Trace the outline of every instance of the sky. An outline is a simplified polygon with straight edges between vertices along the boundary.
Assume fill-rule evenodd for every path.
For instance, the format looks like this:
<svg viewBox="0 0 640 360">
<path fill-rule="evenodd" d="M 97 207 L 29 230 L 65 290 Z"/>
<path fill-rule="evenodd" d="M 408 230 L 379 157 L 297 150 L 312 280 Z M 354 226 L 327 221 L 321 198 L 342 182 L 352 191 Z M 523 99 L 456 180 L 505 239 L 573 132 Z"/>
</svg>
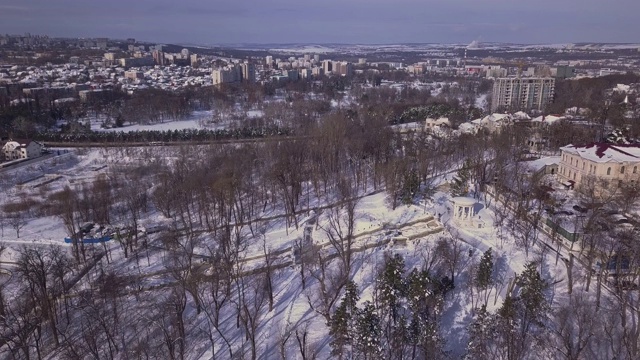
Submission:
<svg viewBox="0 0 640 360">
<path fill-rule="evenodd" d="M 42 0 L 0 0 L 0 33 L 17 34 L 29 33 L 59 37 L 86 37 L 133 38 L 143 41 L 186 44 L 301 43 L 387 44 L 400 43 L 469 43 L 475 40 L 482 42 L 541 43 L 594 42 L 640 43 L 640 21 L 635 20 L 640 11 L 640 0 L 364 0 L 321 0 L 312 2 L 297 0 Z"/>
</svg>

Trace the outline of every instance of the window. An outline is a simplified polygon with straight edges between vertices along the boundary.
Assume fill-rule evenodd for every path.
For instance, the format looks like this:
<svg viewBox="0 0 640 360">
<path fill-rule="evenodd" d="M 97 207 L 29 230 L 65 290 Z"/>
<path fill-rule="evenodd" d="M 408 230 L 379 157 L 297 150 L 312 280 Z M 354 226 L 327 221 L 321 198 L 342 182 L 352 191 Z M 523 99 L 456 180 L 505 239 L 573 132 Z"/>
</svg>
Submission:
<svg viewBox="0 0 640 360">
<path fill-rule="evenodd" d="M 611 175 L 611 169 L 610 166 L 607 170 L 607 175 Z"/>
<path fill-rule="evenodd" d="M 583 160 L 582 169 L 584 170 L 586 166 L 585 162 Z"/>
<path fill-rule="evenodd" d="M 634 174 L 638 173 L 637 172 L 637 166 L 634 166 L 633 171 Z"/>
<path fill-rule="evenodd" d="M 576 180 L 576 173 L 574 173 L 573 176 L 573 180 Z"/>
<path fill-rule="evenodd" d="M 620 169 L 620 173 L 623 174 L 624 174 L 625 168 L 625 166 L 622 166 Z"/>
</svg>

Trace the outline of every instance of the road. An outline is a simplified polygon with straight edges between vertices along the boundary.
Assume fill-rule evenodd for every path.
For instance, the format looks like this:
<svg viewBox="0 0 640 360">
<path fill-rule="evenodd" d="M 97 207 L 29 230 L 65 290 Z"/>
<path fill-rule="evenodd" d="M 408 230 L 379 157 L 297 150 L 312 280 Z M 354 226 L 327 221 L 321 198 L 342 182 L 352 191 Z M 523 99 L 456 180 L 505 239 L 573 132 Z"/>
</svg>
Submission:
<svg viewBox="0 0 640 360">
<path fill-rule="evenodd" d="M 59 155 L 55 154 L 51 153 L 53 154 L 46 154 L 40 157 L 28 160 L 3 168 L 0 169 L 0 173 L 2 173 L 15 170 L 25 166 L 31 165 L 51 158 Z"/>
</svg>

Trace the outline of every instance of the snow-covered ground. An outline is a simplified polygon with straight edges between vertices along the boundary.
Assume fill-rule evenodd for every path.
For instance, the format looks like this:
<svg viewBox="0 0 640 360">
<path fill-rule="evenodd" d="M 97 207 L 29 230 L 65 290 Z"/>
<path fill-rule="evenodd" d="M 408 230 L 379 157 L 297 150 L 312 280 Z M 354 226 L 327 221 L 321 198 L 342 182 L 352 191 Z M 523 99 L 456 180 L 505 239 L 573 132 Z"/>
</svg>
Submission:
<svg viewBox="0 0 640 360">
<path fill-rule="evenodd" d="M 106 129 L 102 128 L 103 119 L 91 119 L 91 129 L 95 131 L 115 132 L 150 131 L 184 130 L 185 129 L 207 129 L 212 130 L 229 128 L 233 126 L 234 122 L 229 115 L 228 120 L 222 119 L 211 110 L 204 110 L 200 111 L 194 111 L 184 119 L 165 121 L 147 125 L 135 124 L 126 125 L 120 128 L 112 128 Z M 256 118 L 264 115 L 263 110 L 249 110 L 241 112 L 249 118 Z"/>
<path fill-rule="evenodd" d="M 506 294 L 508 281 L 523 270 L 526 260 L 542 259 L 541 268 L 544 274 L 554 281 L 565 277 L 564 264 L 554 265 L 554 257 L 546 253 L 532 251 L 527 255 L 517 247 L 504 229 L 489 227 L 481 229 L 457 225 L 451 218 L 450 196 L 442 192 L 436 193 L 431 200 L 414 205 L 401 205 L 391 210 L 384 192 L 375 192 L 360 199 L 356 208 L 355 247 L 379 245 L 355 253 L 352 276 L 360 290 L 360 304 L 373 298 L 376 276 L 386 253 L 399 254 L 404 257 L 408 270 L 423 267 L 425 257 L 433 249 L 440 236 L 454 237 L 460 240 L 464 256 L 458 269 L 456 287 L 442 314 L 442 334 L 447 340 L 446 347 L 454 357 L 462 356 L 465 348 L 467 329 L 474 310 L 465 286 L 469 276 L 466 269 L 491 247 L 497 260 L 499 276 L 503 276 L 503 282 L 492 297 L 488 308 L 495 311 Z M 328 331 L 324 318 L 310 307 L 318 292 L 318 282 L 312 278 L 307 279 L 307 287 L 303 291 L 299 269 L 291 266 L 275 272 L 274 309 L 263 313 L 259 328 L 258 351 L 265 359 L 278 357 L 277 340 L 289 329 L 305 327 L 308 331 L 309 341 L 317 347 L 318 358 L 329 358 Z M 150 289 L 174 281 L 165 266 L 167 254 L 156 235 L 148 235 L 152 246 L 140 261 L 125 259 L 119 244 L 112 240 L 105 245 L 110 251 L 110 267 L 119 271 L 140 274 L 144 278 L 139 289 Z M 18 250 L 25 245 L 71 247 L 61 240 L 67 235 L 60 219 L 55 217 L 41 217 L 29 221 L 21 231 L 19 239 L 11 228 L 5 227 L 2 236 L 2 244 L 8 248 L 1 261 L 12 262 L 16 260 Z M 54 191 L 70 184 L 91 180 L 108 169 L 92 171 L 106 165 L 110 166 L 127 161 L 136 161 L 136 156 L 126 158 L 118 157 L 104 149 L 90 151 L 76 155 L 78 161 L 59 171 L 62 178 L 51 183 L 44 191 Z M 265 238 L 270 249 L 277 252 L 287 250 L 279 255 L 277 261 L 291 261 L 291 247 L 296 239 L 303 237 L 306 211 L 300 214 L 301 227 L 286 224 L 283 218 L 269 220 Z M 427 218 L 438 219 L 432 221 L 439 230 L 435 233 L 411 239 L 404 246 L 386 242 L 385 227 L 399 227 L 405 237 L 429 228 L 424 225 L 406 225 Z M 260 237 L 254 239 L 243 254 L 246 269 L 261 266 L 263 250 Z M 200 336 L 193 334 L 189 359 L 207 359 L 211 357 L 210 348 L 205 338 L 194 342 Z M 318 223 L 312 233 L 313 243 L 324 244 L 328 243 L 327 233 L 322 230 L 328 226 L 326 214 L 319 213 Z M 242 343 L 242 334 L 232 325 L 236 322 L 228 318 L 228 334 L 233 344 Z M 196 315 L 190 306 L 187 317 L 195 329 L 207 326 L 205 318 Z M 160 217 L 157 212 L 150 212 L 140 223 L 156 223 Z M 25 187 L 7 192 L 10 199 L 33 190 Z M 288 346 L 286 358 L 295 358 L 298 354 L 295 346 Z M 267 217 L 276 215 L 282 210 L 272 209 L 259 216 Z M 222 344 L 218 344 L 219 357 L 227 353 Z M 309 198 L 307 202 L 313 207 L 317 205 L 317 200 Z M 205 247 L 195 251 L 206 257 Z M 485 209 L 484 216 L 490 217 L 491 210 Z M 94 245 L 99 250 L 104 245 Z M 202 235 L 206 245 L 207 236 Z M 151 292 L 162 290 L 145 290 Z"/>
</svg>

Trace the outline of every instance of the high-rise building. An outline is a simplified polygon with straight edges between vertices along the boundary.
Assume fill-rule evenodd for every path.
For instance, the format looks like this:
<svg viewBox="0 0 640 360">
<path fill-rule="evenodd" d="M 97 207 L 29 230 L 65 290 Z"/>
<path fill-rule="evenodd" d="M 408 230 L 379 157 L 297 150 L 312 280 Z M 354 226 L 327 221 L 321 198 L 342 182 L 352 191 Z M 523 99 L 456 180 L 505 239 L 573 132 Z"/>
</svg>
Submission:
<svg viewBox="0 0 640 360">
<path fill-rule="evenodd" d="M 108 43 L 108 39 L 106 38 L 97 38 L 96 41 L 96 46 L 101 49 L 107 49 Z"/>
<path fill-rule="evenodd" d="M 198 66 L 199 62 L 198 61 L 198 55 L 196 54 L 191 54 L 190 57 L 190 64 L 193 68 L 194 67 Z"/>
<path fill-rule="evenodd" d="M 304 79 L 306 79 L 311 78 L 313 74 L 311 69 L 303 68 L 300 72 L 301 77 Z"/>
<path fill-rule="evenodd" d="M 287 71 L 283 71 L 283 75 L 285 75 L 287 76 L 289 80 L 296 81 L 299 79 L 299 72 L 296 70 L 285 70 Z"/>
<path fill-rule="evenodd" d="M 231 65 L 227 67 L 220 69 L 216 69 L 212 71 L 212 81 L 213 85 L 216 85 L 224 83 L 231 83 L 238 82 L 242 81 L 243 77 L 243 63 L 239 66 L 235 66 Z M 255 80 L 255 74 L 254 77 Z"/>
<path fill-rule="evenodd" d="M 165 55 L 163 51 L 159 50 L 154 50 L 152 53 L 153 59 L 155 64 L 158 65 L 164 65 L 165 63 Z"/>
<path fill-rule="evenodd" d="M 240 66 L 242 73 L 242 79 L 247 82 L 255 82 L 255 68 L 254 64 L 245 62 L 240 65 Z"/>
<path fill-rule="evenodd" d="M 267 66 L 272 66 L 273 62 L 273 57 L 271 56 L 267 56 L 266 55 L 265 60 Z"/>
<path fill-rule="evenodd" d="M 494 80 L 493 88 L 492 103 L 491 109 L 494 111 L 498 109 L 507 110 L 543 110 L 552 100 L 554 95 L 555 79 L 550 77 L 535 77 L 519 78 L 498 78 Z"/>
<path fill-rule="evenodd" d="M 333 65 L 331 60 L 324 60 L 322 63 L 322 67 L 325 74 L 327 74 L 332 71 L 333 67 L 332 65 Z"/>
<path fill-rule="evenodd" d="M 332 73 L 337 75 L 348 76 L 352 75 L 354 71 L 354 68 L 352 63 L 346 62 L 333 62 L 333 68 Z"/>
<path fill-rule="evenodd" d="M 320 62 L 320 56 L 319 54 L 315 54 L 314 57 L 315 62 Z M 640 52 L 640 49 L 639 50 Z"/>
<path fill-rule="evenodd" d="M 184 59 L 188 59 L 190 54 L 190 53 L 189 49 L 184 48 L 181 50 L 181 54 Z"/>
</svg>

